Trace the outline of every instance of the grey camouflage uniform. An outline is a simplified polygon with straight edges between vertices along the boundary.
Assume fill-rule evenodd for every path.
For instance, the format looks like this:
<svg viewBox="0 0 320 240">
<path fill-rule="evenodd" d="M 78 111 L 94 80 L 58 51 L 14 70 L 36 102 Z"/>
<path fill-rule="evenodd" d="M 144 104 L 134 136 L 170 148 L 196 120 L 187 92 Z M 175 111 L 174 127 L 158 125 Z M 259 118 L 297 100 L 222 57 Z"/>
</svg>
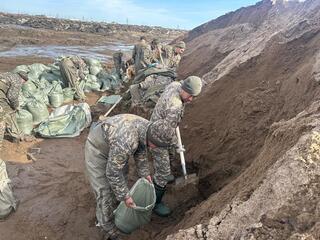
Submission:
<svg viewBox="0 0 320 240">
<path fill-rule="evenodd" d="M 141 117 L 130 114 L 121 114 L 106 119 L 91 129 L 86 142 L 85 149 L 85 156 L 86 168 L 89 180 L 95 194 L 96 200 L 96 215 L 99 226 L 109 233 L 115 229 L 113 221 L 113 212 L 117 205 L 118 201 L 122 201 L 127 195 L 129 191 L 126 181 L 126 176 L 128 172 L 128 161 L 131 156 L 135 159 L 138 175 L 144 177 L 150 175 L 146 151 L 146 133 L 149 121 Z"/>
<path fill-rule="evenodd" d="M 169 140 L 171 145 L 177 145 L 177 140 L 175 131 L 181 120 L 184 113 L 184 109 L 185 105 L 182 100 L 180 96 L 181 86 L 181 82 L 173 82 L 167 86 L 165 90 L 158 101 L 152 113 L 150 121 L 152 126 L 155 130 L 154 132 L 159 135 L 155 138 L 161 139 L 165 139 Z M 167 178 L 170 174 L 169 147 L 165 148 L 158 147 L 150 150 L 153 158 L 155 171 L 154 178 L 155 182 L 161 187 L 165 187 L 167 183 Z"/>
<path fill-rule="evenodd" d="M 19 93 L 21 89 L 22 83 L 22 79 L 19 75 L 15 73 L 8 72 L 6 73 L 1 73 L 0 76 L 0 153 L 2 147 L 4 135 L 6 128 L 7 125 L 10 121 L 11 116 L 14 112 L 19 106 Z"/>
<path fill-rule="evenodd" d="M 80 57 L 76 56 L 71 56 L 73 57 L 67 57 L 61 60 L 59 67 L 60 67 L 61 74 L 65 82 L 69 87 L 74 88 L 76 92 L 76 96 L 80 99 L 83 100 L 86 98 L 82 88 L 80 88 L 79 84 L 81 80 L 85 79 L 85 74 L 88 73 L 87 65 L 86 64 Z"/>
</svg>

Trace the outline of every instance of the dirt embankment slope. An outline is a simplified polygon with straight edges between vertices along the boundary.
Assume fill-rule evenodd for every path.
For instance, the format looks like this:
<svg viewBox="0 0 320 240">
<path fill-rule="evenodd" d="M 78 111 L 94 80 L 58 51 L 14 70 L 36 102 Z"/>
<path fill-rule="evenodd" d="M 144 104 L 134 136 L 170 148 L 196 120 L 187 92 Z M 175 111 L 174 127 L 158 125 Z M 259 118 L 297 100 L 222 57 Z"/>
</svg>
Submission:
<svg viewBox="0 0 320 240">
<path fill-rule="evenodd" d="M 318 239 L 320 232 L 319 225 L 320 219 L 319 202 L 314 199 L 319 198 L 319 169 L 320 159 L 317 150 L 319 146 L 318 138 L 319 130 L 318 113 L 320 88 L 319 83 L 320 11 L 320 1 L 308 0 L 303 3 L 278 1 L 274 6 L 270 1 L 264 1 L 247 9 L 241 9 L 233 13 L 227 18 L 228 25 L 215 20 L 204 26 L 207 30 L 197 36 L 190 32 L 187 44 L 187 50 L 179 69 L 181 78 L 191 74 L 199 74 L 208 82 L 203 94 L 187 109 L 183 124 L 183 137 L 188 150 L 187 155 L 189 163 L 198 167 L 200 178 L 199 190 L 207 200 L 188 211 L 183 220 L 173 229 L 177 232 L 166 239 L 299 239 L 303 236 Z M 251 22 L 252 15 L 247 10 L 251 8 L 264 13 L 257 26 Z M 163 230 L 159 237 L 164 238 L 173 228 Z M 229 24 L 232 15 L 242 19 L 238 24 L 235 20 Z M 301 208 L 305 203 L 309 204 L 308 208 Z"/>
</svg>

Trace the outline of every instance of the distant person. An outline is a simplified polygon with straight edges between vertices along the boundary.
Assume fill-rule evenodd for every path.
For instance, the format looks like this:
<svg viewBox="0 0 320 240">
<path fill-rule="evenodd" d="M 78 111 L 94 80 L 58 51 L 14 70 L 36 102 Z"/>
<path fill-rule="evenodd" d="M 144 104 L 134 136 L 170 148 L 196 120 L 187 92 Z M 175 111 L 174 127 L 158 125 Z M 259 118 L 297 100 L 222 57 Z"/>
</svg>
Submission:
<svg viewBox="0 0 320 240">
<path fill-rule="evenodd" d="M 0 152 L 1 154 L 5 131 L 8 130 L 11 136 L 16 139 L 22 140 L 21 137 L 22 137 L 19 133 L 15 132 L 17 130 L 15 126 L 11 126 L 15 120 L 15 112 L 19 106 L 19 94 L 21 90 L 22 85 L 27 79 L 27 75 L 20 73 L 21 74 L 8 72 L 6 73 L 0 73 Z"/>
<path fill-rule="evenodd" d="M 172 69 L 176 71 L 181 59 L 181 56 L 185 50 L 186 46 L 185 42 L 181 41 L 178 41 L 174 46 L 168 45 L 162 46 L 161 51 L 161 57 L 163 60 L 163 62 L 164 66 L 162 67 Z"/>
<path fill-rule="evenodd" d="M 85 80 L 85 73 L 89 71 L 86 64 L 82 58 L 78 56 L 70 56 L 72 57 L 67 57 L 61 60 L 59 67 L 61 72 L 62 77 L 64 81 L 67 85 L 75 90 L 76 97 L 81 100 L 85 100 L 86 98 L 83 89 L 81 89 L 79 85 L 81 80 Z"/>
<path fill-rule="evenodd" d="M 174 46 L 169 45 L 163 46 L 158 45 L 156 38 L 154 41 L 151 45 L 152 52 L 150 57 L 151 61 L 151 65 L 157 68 L 169 71 L 176 72 L 176 71 L 181 59 L 181 55 L 184 51 L 186 46 L 184 42 L 182 41 L 177 42 Z M 135 84 L 130 86 L 130 92 L 132 99 L 133 105 L 139 104 L 142 99 L 142 95 L 150 88 L 157 85 L 167 86 L 169 84 L 174 80 L 172 77 L 165 76 L 161 76 L 155 69 L 155 73 L 147 77 L 141 82 L 139 84 Z"/>
<path fill-rule="evenodd" d="M 160 55 L 161 49 L 162 47 L 158 38 L 154 38 L 151 42 L 150 44 L 151 54 L 151 63 L 161 63 Z"/>
<path fill-rule="evenodd" d="M 177 145 L 176 129 L 181 121 L 184 112 L 185 104 L 191 102 L 195 96 L 200 94 L 202 87 L 202 80 L 198 77 L 194 76 L 190 76 L 181 82 L 174 82 L 168 85 L 158 101 L 154 109 L 150 119 L 150 126 L 148 130 L 148 141 L 149 141 L 156 146 L 149 150 L 153 159 L 155 172 L 153 178 L 157 198 L 154 212 L 160 216 L 164 217 L 169 215 L 172 211 L 161 201 L 165 193 L 167 184 L 169 179 L 172 178 L 170 166 L 169 152 L 169 148 Z"/>
<path fill-rule="evenodd" d="M 124 201 L 126 206 L 130 208 L 134 206 L 134 202 L 129 194 L 129 190 L 127 184 L 128 165 L 129 158 L 133 157 L 136 163 L 138 175 L 147 179 L 151 182 L 151 179 L 147 157 L 147 142 L 146 137 L 149 121 L 141 117 L 130 114 L 121 114 L 106 119 L 100 122 L 90 130 L 85 147 L 85 158 L 86 168 L 90 184 L 94 191 L 96 202 L 96 211 L 97 225 L 107 232 L 109 239 L 117 239 L 118 231 L 114 223 L 114 217 L 113 212 L 120 201 Z"/>
</svg>

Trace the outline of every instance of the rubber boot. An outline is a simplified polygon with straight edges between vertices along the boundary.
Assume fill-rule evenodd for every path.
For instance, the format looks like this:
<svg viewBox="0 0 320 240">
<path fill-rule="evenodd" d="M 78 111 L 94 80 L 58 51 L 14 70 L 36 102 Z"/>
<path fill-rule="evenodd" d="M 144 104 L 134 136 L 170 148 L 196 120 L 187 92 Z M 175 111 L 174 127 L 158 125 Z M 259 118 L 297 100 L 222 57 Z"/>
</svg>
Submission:
<svg viewBox="0 0 320 240">
<path fill-rule="evenodd" d="M 165 187 L 161 187 L 155 183 L 154 184 L 156 196 L 156 202 L 155 206 L 153 210 L 158 216 L 162 217 L 166 217 L 170 215 L 171 213 L 171 212 L 170 208 L 165 205 L 162 201 L 162 199 L 165 193 L 166 188 Z"/>
</svg>

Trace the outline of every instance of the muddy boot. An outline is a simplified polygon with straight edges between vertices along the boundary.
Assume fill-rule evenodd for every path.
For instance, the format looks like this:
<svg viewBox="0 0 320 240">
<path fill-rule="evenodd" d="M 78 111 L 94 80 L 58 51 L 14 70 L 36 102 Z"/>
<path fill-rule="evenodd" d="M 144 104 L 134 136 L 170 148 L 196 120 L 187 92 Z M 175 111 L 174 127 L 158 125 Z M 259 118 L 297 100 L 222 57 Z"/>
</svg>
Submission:
<svg viewBox="0 0 320 240">
<path fill-rule="evenodd" d="M 166 217 L 170 215 L 171 214 L 171 210 L 162 202 L 162 199 L 165 193 L 166 188 L 165 187 L 161 187 L 155 183 L 154 184 L 156 196 L 156 201 L 155 206 L 153 210 L 158 216 L 162 217 Z"/>
<path fill-rule="evenodd" d="M 135 85 L 131 85 L 130 88 L 131 99 L 133 104 L 138 104 L 141 100 L 140 89 L 139 84 L 133 84 Z"/>
</svg>

